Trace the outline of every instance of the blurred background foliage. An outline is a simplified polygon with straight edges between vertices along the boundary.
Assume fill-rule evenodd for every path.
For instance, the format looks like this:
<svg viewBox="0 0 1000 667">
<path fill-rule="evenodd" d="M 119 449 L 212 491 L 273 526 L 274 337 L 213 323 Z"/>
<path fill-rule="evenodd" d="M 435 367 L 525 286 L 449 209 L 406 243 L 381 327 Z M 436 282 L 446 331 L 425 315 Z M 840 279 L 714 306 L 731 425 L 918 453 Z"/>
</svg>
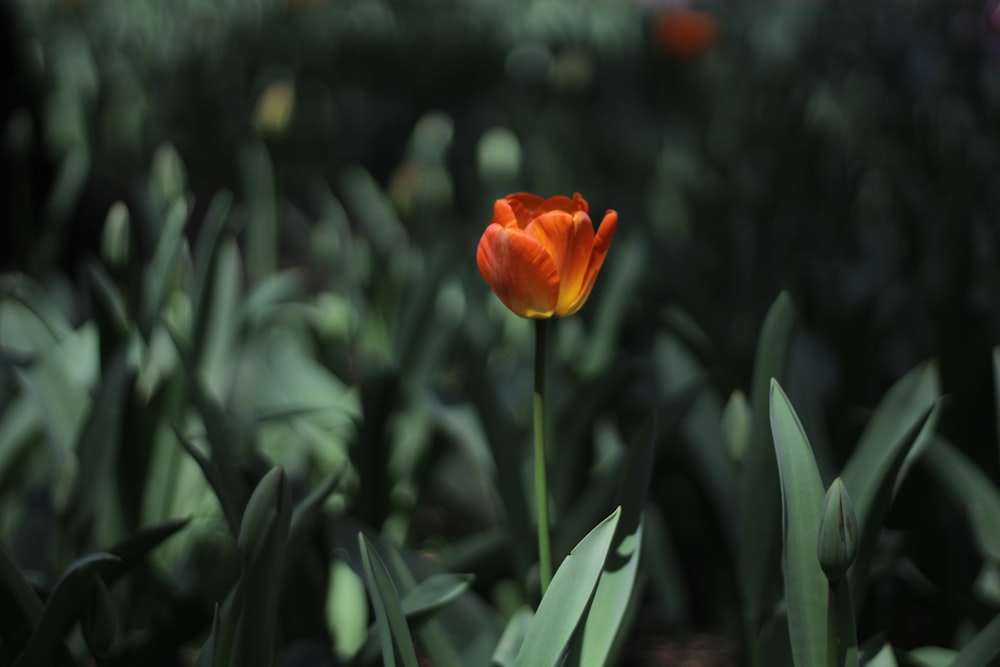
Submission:
<svg viewBox="0 0 1000 667">
<path fill-rule="evenodd" d="M 0 537 L 31 586 L 45 593 L 80 555 L 122 547 L 153 553 L 112 590 L 119 628 L 108 655 L 119 664 L 187 664 L 212 626 L 212 608 L 233 588 L 239 518 L 250 494 L 272 464 L 283 465 L 296 508 L 321 504 L 287 562 L 280 616 L 284 660 L 372 660 L 356 537 L 359 526 L 400 546 L 412 572 L 473 572 L 477 577 L 444 632 L 473 618 L 484 646 L 461 645 L 456 654 L 488 658 L 504 624 L 522 602 L 536 600 L 526 466 L 532 330 L 495 301 L 473 265 L 474 250 L 496 198 L 514 190 L 585 195 L 595 215 L 616 208 L 622 224 L 590 305 L 556 327 L 553 370 L 556 553 L 565 554 L 611 507 L 607 478 L 650 411 L 660 415 L 648 547 L 655 556 L 627 658 L 638 665 L 704 651 L 720 664 L 738 663 L 743 640 L 731 545 L 733 510 L 716 502 L 739 461 L 758 334 L 769 305 L 786 289 L 797 314 L 784 384 L 806 428 L 826 483 L 841 469 L 879 397 L 908 370 L 933 357 L 946 401 L 937 428 L 993 480 L 998 470 L 991 349 L 1000 339 L 1000 11 L 996 0 L 883 2 L 718 2 L 686 9 L 660 2 L 329 0 L 240 1 L 16 0 L 4 3 L 0 103 L 0 263 L 4 270 L 0 310 Z M 862 638 L 882 629 L 895 646 L 950 645 L 989 615 L 976 579 L 985 561 L 960 506 L 925 490 L 936 483 L 918 466 L 895 500 L 879 584 L 860 617 Z M 1 635 L 0 654 L 15 655 L 29 639 Z"/>
</svg>

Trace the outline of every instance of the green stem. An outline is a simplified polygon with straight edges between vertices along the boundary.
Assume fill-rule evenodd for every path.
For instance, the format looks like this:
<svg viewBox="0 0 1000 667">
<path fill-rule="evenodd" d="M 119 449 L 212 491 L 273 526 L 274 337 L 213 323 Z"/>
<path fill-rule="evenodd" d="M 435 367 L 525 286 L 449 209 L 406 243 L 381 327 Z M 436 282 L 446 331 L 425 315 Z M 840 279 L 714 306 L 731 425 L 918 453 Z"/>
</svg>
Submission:
<svg viewBox="0 0 1000 667">
<path fill-rule="evenodd" d="M 838 649 L 839 635 L 838 611 L 839 607 L 838 598 L 838 584 L 830 581 L 828 592 L 828 612 L 827 635 L 827 643 L 828 667 L 842 667 Z"/>
<path fill-rule="evenodd" d="M 552 564 L 549 529 L 544 433 L 544 409 L 547 319 L 536 319 L 535 382 L 533 402 L 534 414 L 534 469 L 536 498 L 541 591 L 544 595 L 552 579 Z"/>
</svg>

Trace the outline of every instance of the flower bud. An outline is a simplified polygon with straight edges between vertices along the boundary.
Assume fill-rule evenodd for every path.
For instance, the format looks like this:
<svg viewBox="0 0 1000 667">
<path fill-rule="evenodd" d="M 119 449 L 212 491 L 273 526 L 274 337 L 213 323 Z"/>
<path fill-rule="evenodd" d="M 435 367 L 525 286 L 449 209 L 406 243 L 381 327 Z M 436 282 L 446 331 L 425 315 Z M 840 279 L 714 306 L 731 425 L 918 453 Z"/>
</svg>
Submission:
<svg viewBox="0 0 1000 667">
<path fill-rule="evenodd" d="M 841 578 L 853 562 L 857 552 L 857 521 L 852 501 L 839 476 L 833 482 L 825 495 L 818 533 L 818 556 L 821 568 L 830 582 L 836 582 Z"/>
</svg>

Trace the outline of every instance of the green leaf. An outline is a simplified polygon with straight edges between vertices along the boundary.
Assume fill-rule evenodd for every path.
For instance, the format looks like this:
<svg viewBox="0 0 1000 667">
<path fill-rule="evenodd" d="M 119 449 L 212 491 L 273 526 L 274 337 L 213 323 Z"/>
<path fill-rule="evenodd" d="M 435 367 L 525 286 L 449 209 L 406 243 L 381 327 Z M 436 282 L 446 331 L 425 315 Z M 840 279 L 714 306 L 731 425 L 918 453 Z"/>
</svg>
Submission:
<svg viewBox="0 0 1000 667">
<path fill-rule="evenodd" d="M 513 667 L 515 661 L 534 618 L 534 612 L 531 608 L 526 606 L 519 609 L 511 616 L 497 644 L 492 656 L 491 662 L 502 667 Z"/>
<path fill-rule="evenodd" d="M 459 575 L 447 573 L 430 576 L 421 582 L 404 596 L 401 602 L 401 606 L 404 614 L 413 624 L 418 624 L 430 617 L 435 612 L 456 599 L 469 589 L 470 583 L 475 578 L 471 575 Z"/>
<path fill-rule="evenodd" d="M 958 449 L 943 439 L 935 438 L 922 459 L 930 473 L 937 479 L 953 502 L 966 512 L 979 553 L 983 557 L 1000 563 L 1000 531 L 996 530 L 1000 523 L 1000 490 L 982 470 Z"/>
<path fill-rule="evenodd" d="M 950 649 L 935 647 L 921 647 L 907 652 L 908 663 L 914 667 L 953 667 L 958 653 Z"/>
<path fill-rule="evenodd" d="M 243 572 L 221 607 L 217 608 L 212 630 L 202 647 L 196 663 L 196 667 L 228 667 L 232 665 L 270 667 L 274 664 L 280 588 L 285 545 L 291 520 L 291 499 L 285 474 L 281 466 L 275 466 L 256 485 L 244 512 L 238 535 L 238 543 L 244 559 Z"/>
<path fill-rule="evenodd" d="M 333 473 L 319 486 L 314 489 L 308 496 L 298 503 L 293 512 L 286 545 L 286 568 L 294 565 L 304 548 L 308 537 L 308 532 L 322 514 L 323 503 L 337 487 L 343 475 L 344 470 L 338 470 Z"/>
<path fill-rule="evenodd" d="M 118 615 L 113 601 L 105 583 L 100 577 L 94 577 L 91 584 L 80 620 L 81 633 L 88 649 L 94 657 L 101 658 L 107 656 L 115 642 L 119 631 Z"/>
<path fill-rule="evenodd" d="M 76 448 L 78 471 L 68 508 L 72 517 L 74 530 L 82 534 L 93 529 L 95 542 L 103 544 L 117 538 L 123 532 L 124 524 L 121 499 L 117 482 L 122 414 L 125 405 L 129 374 L 124 350 L 119 350 L 103 371 L 100 387 L 78 438 Z"/>
<path fill-rule="evenodd" d="M 39 283 L 27 275 L 18 273 L 0 275 L 0 296 L 18 302 L 32 313 L 53 341 L 63 339 L 72 334 L 73 330 L 72 326 L 61 311 L 49 292 Z M 5 348 L 9 348 L 11 344 L 9 332 L 5 330 L 4 335 Z M 35 339 L 34 344 L 41 342 Z M 4 321 L 5 327 L 9 325 Z"/>
<path fill-rule="evenodd" d="M 772 378 L 783 379 L 787 352 L 795 318 L 794 308 L 787 292 L 781 292 L 767 313 L 758 340 L 751 391 L 752 422 L 739 481 L 739 506 L 740 510 L 737 565 L 749 640 L 755 640 L 760 627 L 763 610 L 770 607 L 778 592 L 776 578 L 779 553 L 779 500 L 777 473 L 768 419 Z"/>
<path fill-rule="evenodd" d="M 239 534 L 237 515 L 227 481 L 218 465 L 208 459 L 199 451 L 197 447 L 186 438 L 174 427 L 173 429 L 175 436 L 182 447 L 188 454 L 196 462 L 216 496 L 233 537 L 237 538 Z"/>
<path fill-rule="evenodd" d="M 853 596 L 857 604 L 861 604 L 872 549 L 897 484 L 897 478 L 901 480 L 909 453 L 922 451 L 936 424 L 937 411 L 932 409 L 940 393 L 938 383 L 936 365 L 932 362 L 927 362 L 916 367 L 893 385 L 878 404 L 852 455 L 844 467 L 842 478 L 853 500 L 860 530 L 860 553 L 851 574 Z"/>
<path fill-rule="evenodd" d="M 828 583 L 817 558 L 818 527 L 820 522 L 824 490 L 810 445 L 798 418 L 777 381 L 771 380 L 771 422 L 780 481 L 783 531 L 783 565 L 788 622 L 793 658 L 796 667 L 807 667 L 825 664 L 827 652 L 827 613 Z"/>
<path fill-rule="evenodd" d="M 275 466 L 261 479 L 250 498 L 241 521 L 238 544 L 244 557 L 245 565 L 235 592 L 230 599 L 234 601 L 223 610 L 223 632 L 232 638 L 231 644 L 224 643 L 221 647 L 225 654 L 231 655 L 232 664 L 248 667 L 270 667 L 275 663 L 280 587 L 285 545 L 291 520 L 291 498 L 285 473 L 280 466 Z"/>
<path fill-rule="evenodd" d="M 429 662 L 437 667 L 460 667 L 486 664 L 500 634 L 500 629 L 495 616 L 495 611 L 475 595 L 460 595 L 447 581 L 455 575 L 442 579 L 442 570 L 438 566 L 406 549 L 395 549 L 387 543 L 382 551 L 390 561 L 394 580 L 400 591 L 407 591 L 402 604 L 410 626 L 416 631 L 417 638 Z M 436 600 L 425 597 L 424 601 L 429 604 L 425 611 L 418 607 L 411 610 L 406 601 L 418 589 L 426 586 Z M 417 575 L 422 581 L 417 584 Z"/>
<path fill-rule="evenodd" d="M 71 565 L 56 584 L 44 608 L 25 650 L 13 665 L 17 667 L 48 667 L 53 664 L 54 651 L 60 650 L 64 636 L 79 618 L 86 600 L 86 596 L 94 576 L 101 576 L 104 571 L 118 562 L 118 557 L 104 553 L 98 553 L 82 558 Z"/>
<path fill-rule="evenodd" d="M 882 644 L 880 649 L 863 662 L 864 667 L 898 667 L 894 652 L 891 646 L 887 644 Z"/>
<path fill-rule="evenodd" d="M 515 667 L 555 667 L 585 612 L 602 571 L 621 515 L 621 508 L 617 508 L 612 514 L 593 529 L 562 562 L 542 600 L 515 662 Z"/>
<path fill-rule="evenodd" d="M 36 624 L 42 615 L 43 605 L 31 585 L 24 577 L 11 556 L 6 545 L 0 541 L 0 587 L 6 589 L 13 601 L 18 607 L 21 615 L 32 627 Z"/>
<path fill-rule="evenodd" d="M 628 459 L 619 483 L 618 497 L 621 514 L 603 570 L 584 622 L 580 645 L 578 665 L 599 667 L 617 662 L 613 658 L 621 643 L 626 626 L 625 622 L 634 606 L 635 588 L 642 546 L 643 526 L 643 507 L 645 503 L 652 471 L 655 448 L 655 421 L 651 416 L 644 424 L 630 450 Z"/>
<path fill-rule="evenodd" d="M 939 394 L 936 366 L 932 360 L 919 365 L 894 384 L 878 404 L 851 457 L 845 466 L 842 475 L 845 485 L 850 492 L 861 526 L 867 522 L 882 483 L 899 459 L 901 451 L 905 456 L 905 445 L 912 444 L 913 426 L 923 422 Z"/>
<path fill-rule="evenodd" d="M 109 573 L 105 576 L 105 580 L 109 586 L 125 574 L 150 552 L 190 523 L 188 518 L 172 520 L 144 528 L 135 532 L 123 539 L 106 551 L 119 558 L 119 562 L 109 568 Z"/>
<path fill-rule="evenodd" d="M 85 274 L 95 301 L 95 305 L 103 308 L 111 322 L 119 334 L 126 334 L 131 326 L 128 310 L 122 293 L 103 265 L 95 261 L 90 261 L 85 264 Z M 95 308 L 99 313 L 99 308 Z"/>
<path fill-rule="evenodd" d="M 227 191 L 222 191 L 214 196 L 205 214 L 196 246 L 194 262 L 194 281 L 191 294 L 193 317 L 193 329 L 191 335 L 192 354 L 196 363 L 201 361 L 208 332 L 213 319 L 212 298 L 216 285 L 220 278 L 218 274 L 222 269 L 219 262 L 219 256 L 232 202 L 232 195 Z"/>
<path fill-rule="evenodd" d="M 386 667 L 395 667 L 398 658 L 403 667 L 417 667 L 418 665 L 411 636 L 398 594 L 383 561 L 369 540 L 359 531 L 358 537 L 362 562 L 366 577 L 366 581 L 375 612 L 382 654 L 383 662 Z"/>
<path fill-rule="evenodd" d="M 986 667 L 993 664 L 995 659 L 1000 653 L 1000 615 L 998 615 L 962 647 L 954 661 L 949 667 Z"/>
<path fill-rule="evenodd" d="M 164 222 L 164 226 L 158 239 L 154 254 L 146 268 L 146 275 L 143 283 L 144 295 L 138 321 L 140 329 L 148 340 L 166 302 L 171 290 L 174 286 L 179 269 L 179 258 L 182 246 L 186 243 L 183 234 L 191 207 L 182 199 L 178 199 L 168 208 Z"/>
</svg>

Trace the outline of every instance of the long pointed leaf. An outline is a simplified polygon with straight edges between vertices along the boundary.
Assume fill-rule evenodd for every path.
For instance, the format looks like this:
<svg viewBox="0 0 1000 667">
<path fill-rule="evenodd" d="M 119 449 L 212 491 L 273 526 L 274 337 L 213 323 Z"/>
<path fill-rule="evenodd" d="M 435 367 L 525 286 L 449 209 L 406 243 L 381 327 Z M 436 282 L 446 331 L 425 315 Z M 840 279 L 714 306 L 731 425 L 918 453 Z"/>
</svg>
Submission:
<svg viewBox="0 0 1000 667">
<path fill-rule="evenodd" d="M 1000 491 L 990 478 L 964 454 L 944 439 L 936 438 L 926 452 L 923 459 L 929 472 L 937 479 L 953 502 L 966 511 L 976 545 L 982 557 L 1000 562 L 1000 531 L 996 530 L 1000 523 Z"/>
<path fill-rule="evenodd" d="M 491 659 L 492 664 L 502 667 L 513 667 L 518 653 L 531 626 L 535 613 L 528 607 L 522 607 L 511 616 L 498 642 Z"/>
<path fill-rule="evenodd" d="M 411 636 L 398 594 L 383 561 L 369 540 L 359 531 L 358 537 L 362 562 L 376 617 L 384 665 L 388 667 L 395 667 L 397 655 L 404 667 L 417 667 L 418 665 Z"/>
<path fill-rule="evenodd" d="M 193 327 L 191 335 L 191 348 L 195 363 L 201 362 L 207 330 L 211 321 L 210 305 L 212 292 L 217 279 L 218 257 L 233 197 L 228 191 L 222 191 L 214 196 L 204 217 L 195 252 L 194 266 L 195 274 L 191 295 L 193 318 Z"/>
<path fill-rule="evenodd" d="M 97 543 L 102 544 L 117 537 L 123 532 L 124 520 L 116 474 L 122 417 L 129 376 L 124 351 L 118 351 L 102 374 L 100 388 L 77 442 L 77 459 L 79 463 L 79 474 L 74 485 L 71 511 L 77 530 L 82 530 L 84 525 L 92 523 Z"/>
<path fill-rule="evenodd" d="M 737 567 L 742 594 L 749 641 L 755 641 L 763 612 L 774 601 L 779 550 L 779 499 L 777 473 L 769 425 L 770 383 L 772 378 L 782 379 L 795 317 L 791 297 L 782 291 L 768 312 L 759 336 L 751 392 L 752 421 L 748 446 L 744 454 L 739 488 L 740 512 Z"/>
<path fill-rule="evenodd" d="M 86 598 L 86 594 L 95 576 L 100 576 L 104 571 L 118 562 L 118 558 L 109 554 L 99 553 L 82 558 L 71 565 L 57 583 L 43 610 L 38 622 L 25 650 L 14 664 L 17 667 L 47 667 L 52 664 L 53 652 L 57 646 L 62 644 L 62 638 L 81 614 Z"/>
<path fill-rule="evenodd" d="M 234 539 L 239 536 L 237 515 L 227 483 L 221 471 L 215 463 L 209 460 L 186 438 L 174 427 L 175 436 L 182 447 L 194 460 L 202 471 L 207 481 L 215 493 L 223 513 Z"/>
<path fill-rule="evenodd" d="M 868 577 L 868 569 L 874 545 L 895 490 L 912 461 L 922 452 L 933 433 L 938 412 L 932 409 L 940 393 L 936 365 L 930 361 L 917 366 L 894 384 L 878 404 L 852 455 L 844 467 L 842 479 L 853 500 L 860 530 L 859 552 L 850 573 L 852 596 L 856 605 L 862 605 Z"/>
<path fill-rule="evenodd" d="M 473 575 L 460 575 L 446 573 L 431 576 L 421 582 L 401 599 L 401 607 L 406 617 L 415 624 L 419 624 L 428 618 L 439 609 L 456 599 L 468 590 L 473 579 Z"/>
<path fill-rule="evenodd" d="M 1000 614 L 983 628 L 962 647 L 951 667 L 986 667 L 994 663 L 994 659 L 1000 654 Z"/>
<path fill-rule="evenodd" d="M 789 631 L 795 667 L 812 667 L 825 664 L 827 645 L 827 616 L 828 582 L 820 567 L 817 555 L 817 541 L 824 490 L 811 448 L 797 415 L 777 381 L 771 380 L 771 422 L 780 481 L 784 539 L 783 566 Z"/>
<path fill-rule="evenodd" d="M 603 569 L 621 513 L 619 508 L 593 529 L 562 562 L 542 600 L 515 662 L 515 667 L 555 667 L 578 625 L 588 606 L 591 596 Z"/>
<path fill-rule="evenodd" d="M 21 612 L 29 623 L 33 625 L 40 619 L 43 609 L 43 604 L 29 582 L 25 578 L 11 556 L 5 544 L 0 541 L 0 580 L 16 602 Z"/>
<path fill-rule="evenodd" d="M 580 646 L 579 665 L 599 667 L 613 663 L 611 658 L 620 641 L 623 625 L 633 600 L 642 544 L 643 526 L 642 508 L 645 503 L 652 471 L 655 446 L 655 421 L 652 417 L 647 420 L 633 445 L 619 484 L 618 497 L 622 512 L 602 574 L 595 590 L 588 614 L 584 623 Z"/>
<path fill-rule="evenodd" d="M 141 559 L 167 539 L 182 529 L 190 522 L 188 518 L 167 521 L 159 524 L 141 529 L 123 539 L 107 550 L 110 554 L 119 558 L 119 562 L 112 567 L 105 578 L 105 582 L 109 585 L 125 574 Z"/>
<path fill-rule="evenodd" d="M 235 664 L 247 667 L 269 667 L 274 664 L 278 624 L 278 606 L 285 547 L 292 515 L 290 492 L 284 470 L 276 465 L 261 479 L 249 500 L 242 519 L 238 543 L 246 564 L 240 580 L 245 589 L 245 601 L 239 612 L 239 620 L 233 656 Z"/>
<path fill-rule="evenodd" d="M 211 634 L 204 644 L 197 663 L 198 667 L 215 667 L 233 664 L 243 667 L 270 667 L 274 664 L 278 614 L 278 604 L 285 543 L 291 519 L 291 498 L 285 473 L 279 465 L 267 473 L 256 486 L 245 509 L 239 531 L 238 544 L 244 560 L 243 572 L 223 605 Z"/>
</svg>

